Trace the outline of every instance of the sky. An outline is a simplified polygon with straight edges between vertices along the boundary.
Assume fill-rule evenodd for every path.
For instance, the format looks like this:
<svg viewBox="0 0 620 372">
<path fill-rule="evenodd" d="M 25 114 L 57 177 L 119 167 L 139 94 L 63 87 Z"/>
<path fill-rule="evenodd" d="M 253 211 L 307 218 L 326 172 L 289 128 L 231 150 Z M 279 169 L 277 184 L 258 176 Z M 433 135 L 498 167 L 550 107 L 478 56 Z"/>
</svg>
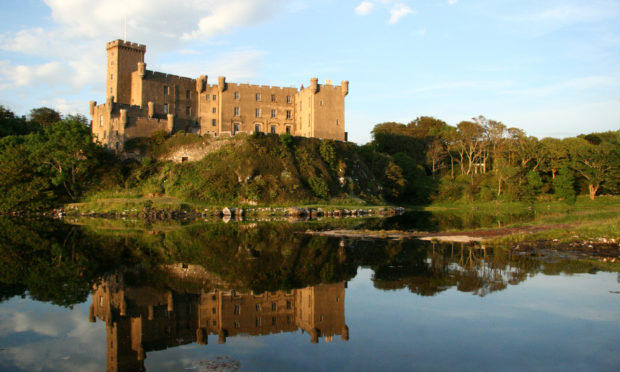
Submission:
<svg viewBox="0 0 620 372">
<path fill-rule="evenodd" d="M 47 106 L 64 113 L 88 114 L 88 101 L 105 101 L 105 42 L 121 38 L 147 45 L 147 69 L 190 77 L 208 75 L 211 83 L 220 75 L 232 82 L 293 87 L 307 86 L 311 77 L 337 82 L 348 80 L 351 86 L 345 102 L 345 128 L 351 140 L 361 144 L 372 140 L 370 132 L 377 123 L 392 121 L 407 123 L 421 116 L 432 116 L 454 125 L 481 115 L 540 138 L 573 136 L 584 133 L 620 129 L 620 0 L 353 0 L 4 0 L 0 6 L 4 18 L 0 26 L 0 104 L 24 116 L 33 108 Z"/>
</svg>

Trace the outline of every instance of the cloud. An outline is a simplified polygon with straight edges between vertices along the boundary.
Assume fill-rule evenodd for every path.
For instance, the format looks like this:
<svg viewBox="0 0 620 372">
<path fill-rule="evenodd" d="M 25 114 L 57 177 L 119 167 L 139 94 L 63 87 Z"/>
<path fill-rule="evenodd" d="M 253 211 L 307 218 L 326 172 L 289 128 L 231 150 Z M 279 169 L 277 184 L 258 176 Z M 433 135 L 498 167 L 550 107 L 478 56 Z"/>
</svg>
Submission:
<svg viewBox="0 0 620 372">
<path fill-rule="evenodd" d="M 203 60 L 198 61 L 192 60 L 180 63 L 164 64 L 160 66 L 163 71 L 174 71 L 176 75 L 191 77 L 195 77 L 205 74 L 209 75 L 209 82 L 211 85 L 217 76 L 224 76 L 231 81 L 239 81 L 248 80 L 256 77 L 257 73 L 261 68 L 265 52 L 258 50 L 248 49 L 246 50 L 237 50 L 223 55 L 214 60 L 211 59 L 206 62 Z"/>
<path fill-rule="evenodd" d="M 359 15 L 366 15 L 370 14 L 373 10 L 374 9 L 374 5 L 372 2 L 368 1 L 364 1 L 358 5 L 355 9 L 355 13 Z"/>
<path fill-rule="evenodd" d="M 62 76 L 67 74 L 67 68 L 59 62 L 55 61 L 43 64 L 31 66 L 21 65 L 13 65 L 7 59 L 0 62 L 0 87 L 6 89 L 27 86 L 33 86 L 59 84 L 63 84 Z"/>
<path fill-rule="evenodd" d="M 450 5 L 454 5 L 454 4 L 458 3 L 458 0 L 448 0 L 448 4 Z"/>
<path fill-rule="evenodd" d="M 401 18 L 409 14 L 416 13 L 409 7 L 401 3 L 397 3 L 391 8 L 390 13 L 390 17 L 387 23 L 390 24 L 394 24 L 398 22 Z"/>
<path fill-rule="evenodd" d="M 276 14 L 281 5 L 279 0 L 265 1 L 235 0 L 230 1 L 230 0 L 212 8 L 207 16 L 201 17 L 198 23 L 198 28 L 190 32 L 183 33 L 182 40 L 201 39 L 199 38 L 208 39 L 220 34 L 230 33 L 235 27 L 244 26 L 253 26 L 264 22 L 271 19 Z"/>
</svg>

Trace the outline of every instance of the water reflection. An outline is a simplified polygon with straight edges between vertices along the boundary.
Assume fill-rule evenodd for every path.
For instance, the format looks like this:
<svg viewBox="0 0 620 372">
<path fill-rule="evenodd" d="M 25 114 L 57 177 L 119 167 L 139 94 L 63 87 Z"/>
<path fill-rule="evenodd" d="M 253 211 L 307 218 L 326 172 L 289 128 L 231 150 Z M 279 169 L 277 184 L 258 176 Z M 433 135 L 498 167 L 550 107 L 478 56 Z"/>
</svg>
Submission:
<svg viewBox="0 0 620 372">
<path fill-rule="evenodd" d="M 564 339 L 554 336 L 558 329 L 571 329 L 570 341 L 581 330 L 597 329 L 610 344 L 617 344 L 617 329 L 610 326 L 618 317 L 617 274 L 593 275 L 599 271 L 618 271 L 618 266 L 595 260 L 570 260 L 554 256 L 543 261 L 535 257 L 515 255 L 499 247 L 406 240 L 328 238 L 303 234 L 307 228 L 330 228 L 322 222 L 284 223 L 259 222 L 154 224 L 125 226 L 126 221 L 92 221 L 90 226 L 72 226 L 56 221 L 0 220 L 0 350 L 0 370 L 35 369 L 40 354 L 51 370 L 77 370 L 85 364 L 110 370 L 179 369 L 191 367 L 225 353 L 252 370 L 272 370 L 282 366 L 324 370 L 409 369 L 415 362 L 402 356 L 417 352 L 415 363 L 432 369 L 439 365 L 455 370 L 476 351 L 459 358 L 464 346 L 460 340 L 476 338 L 476 350 L 488 348 L 500 355 L 497 344 L 488 340 L 504 340 L 504 346 L 519 349 L 524 356 L 545 346 L 536 342 L 539 329 L 546 326 L 551 333 L 544 343 L 556 345 Z M 570 357 L 583 348 L 565 344 L 560 355 Z M 491 369 L 503 369 L 487 355 L 477 356 Z M 444 350 L 450 350 L 452 363 L 442 364 Z M 373 221 L 337 221 L 343 224 L 364 225 Z M 584 319 L 574 319 L 574 314 L 595 314 Z M 380 362 L 372 358 L 379 353 L 386 356 Z M 560 275 L 586 272 L 585 277 Z M 52 323 L 54 332 L 41 332 Z M 255 364 L 264 355 L 262 368 Z M 541 312 L 543 306 L 554 311 Z M 349 341 L 349 326 L 354 335 Z M 529 326 L 534 317 L 538 323 Z"/>
<path fill-rule="evenodd" d="M 260 294 L 252 292 L 243 293 L 230 289 L 163 290 L 152 286 L 128 286 L 126 272 L 118 271 L 114 274 L 107 276 L 95 287 L 89 311 L 89 321 L 95 322 L 97 317 L 106 324 L 107 365 L 109 371 L 145 370 L 144 360 L 149 352 L 196 342 L 202 345 L 208 345 L 210 336 L 217 339 L 218 344 L 224 344 L 227 338 L 241 335 L 258 336 L 301 330 L 309 335 L 310 343 L 318 343 L 320 338 L 329 343 L 337 335 L 344 341 L 349 340 L 349 331 L 345 321 L 345 282 L 324 284 L 286 291 L 264 292 Z M 191 281 L 213 279 L 213 275 L 198 267 L 190 265 L 173 265 L 166 268 L 171 275 L 184 277 Z"/>
</svg>

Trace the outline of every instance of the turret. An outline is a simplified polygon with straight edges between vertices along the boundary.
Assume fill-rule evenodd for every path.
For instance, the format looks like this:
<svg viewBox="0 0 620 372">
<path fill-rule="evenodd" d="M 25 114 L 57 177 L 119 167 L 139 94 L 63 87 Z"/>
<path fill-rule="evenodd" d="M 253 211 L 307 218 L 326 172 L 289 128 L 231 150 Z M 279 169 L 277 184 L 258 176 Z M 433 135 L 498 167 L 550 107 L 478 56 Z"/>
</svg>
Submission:
<svg viewBox="0 0 620 372">
<path fill-rule="evenodd" d="M 138 62 L 138 73 L 141 79 L 143 79 L 145 75 L 146 67 L 146 63 L 142 62 Z"/>
<path fill-rule="evenodd" d="M 126 126 L 127 122 L 127 110 L 125 109 L 120 109 L 120 123 L 122 128 L 124 128 Z"/>
<path fill-rule="evenodd" d="M 96 104 L 96 101 L 90 101 L 89 104 L 89 112 L 91 117 L 94 117 Z"/>
<path fill-rule="evenodd" d="M 153 118 L 154 114 L 154 102 L 150 101 L 147 103 L 148 109 L 148 118 Z"/>
<path fill-rule="evenodd" d="M 113 110 L 114 104 L 114 97 L 109 95 L 106 101 L 106 108 L 108 113 L 111 114 Z"/>
<path fill-rule="evenodd" d="M 341 87 L 343 96 L 347 96 L 349 91 L 349 81 L 348 81 L 344 80 L 346 81 L 341 81 Z"/>
<path fill-rule="evenodd" d="M 343 341 L 348 341 L 349 339 L 349 329 L 347 325 L 345 324 L 342 330 L 341 339 Z"/>
<path fill-rule="evenodd" d="M 319 88 L 318 83 L 318 78 L 315 77 L 310 79 L 311 83 L 310 88 L 312 92 L 313 93 L 317 93 Z"/>
<path fill-rule="evenodd" d="M 174 115 L 172 114 L 167 114 L 167 127 L 168 133 L 172 133 L 172 132 L 174 128 Z"/>
<path fill-rule="evenodd" d="M 207 345 L 208 343 L 208 338 L 207 333 L 205 328 L 197 328 L 196 333 L 196 342 L 201 345 Z"/>
<path fill-rule="evenodd" d="M 196 90 L 199 94 L 205 91 L 208 79 L 208 76 L 206 75 L 202 75 L 197 79 L 196 80 Z"/>
<path fill-rule="evenodd" d="M 226 78 L 222 76 L 221 76 L 219 77 L 218 78 L 218 88 L 220 93 L 226 90 Z"/>
<path fill-rule="evenodd" d="M 168 291 L 167 296 L 167 308 L 168 312 L 173 312 L 174 310 L 174 308 L 173 295 L 171 291 Z"/>
</svg>

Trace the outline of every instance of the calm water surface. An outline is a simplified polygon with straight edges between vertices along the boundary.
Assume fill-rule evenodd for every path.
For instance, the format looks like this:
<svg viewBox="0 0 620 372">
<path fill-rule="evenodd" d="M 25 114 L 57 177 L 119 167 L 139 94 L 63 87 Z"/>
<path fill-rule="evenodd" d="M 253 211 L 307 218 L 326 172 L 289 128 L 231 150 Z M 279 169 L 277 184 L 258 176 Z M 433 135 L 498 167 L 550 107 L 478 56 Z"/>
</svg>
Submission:
<svg viewBox="0 0 620 372">
<path fill-rule="evenodd" d="M 102 229 L 44 223 L 2 222 L 2 260 L 0 316 L 0 371 L 194 370 L 198 371 L 325 370 L 329 371 L 392 370 L 466 370 L 615 371 L 620 364 L 620 280 L 617 272 L 604 271 L 590 261 L 543 261 L 508 255 L 503 250 L 461 245 L 441 245 L 415 241 L 346 240 L 309 237 L 292 230 L 289 225 L 255 224 L 161 227 L 118 231 L 118 225 Z"/>
</svg>

